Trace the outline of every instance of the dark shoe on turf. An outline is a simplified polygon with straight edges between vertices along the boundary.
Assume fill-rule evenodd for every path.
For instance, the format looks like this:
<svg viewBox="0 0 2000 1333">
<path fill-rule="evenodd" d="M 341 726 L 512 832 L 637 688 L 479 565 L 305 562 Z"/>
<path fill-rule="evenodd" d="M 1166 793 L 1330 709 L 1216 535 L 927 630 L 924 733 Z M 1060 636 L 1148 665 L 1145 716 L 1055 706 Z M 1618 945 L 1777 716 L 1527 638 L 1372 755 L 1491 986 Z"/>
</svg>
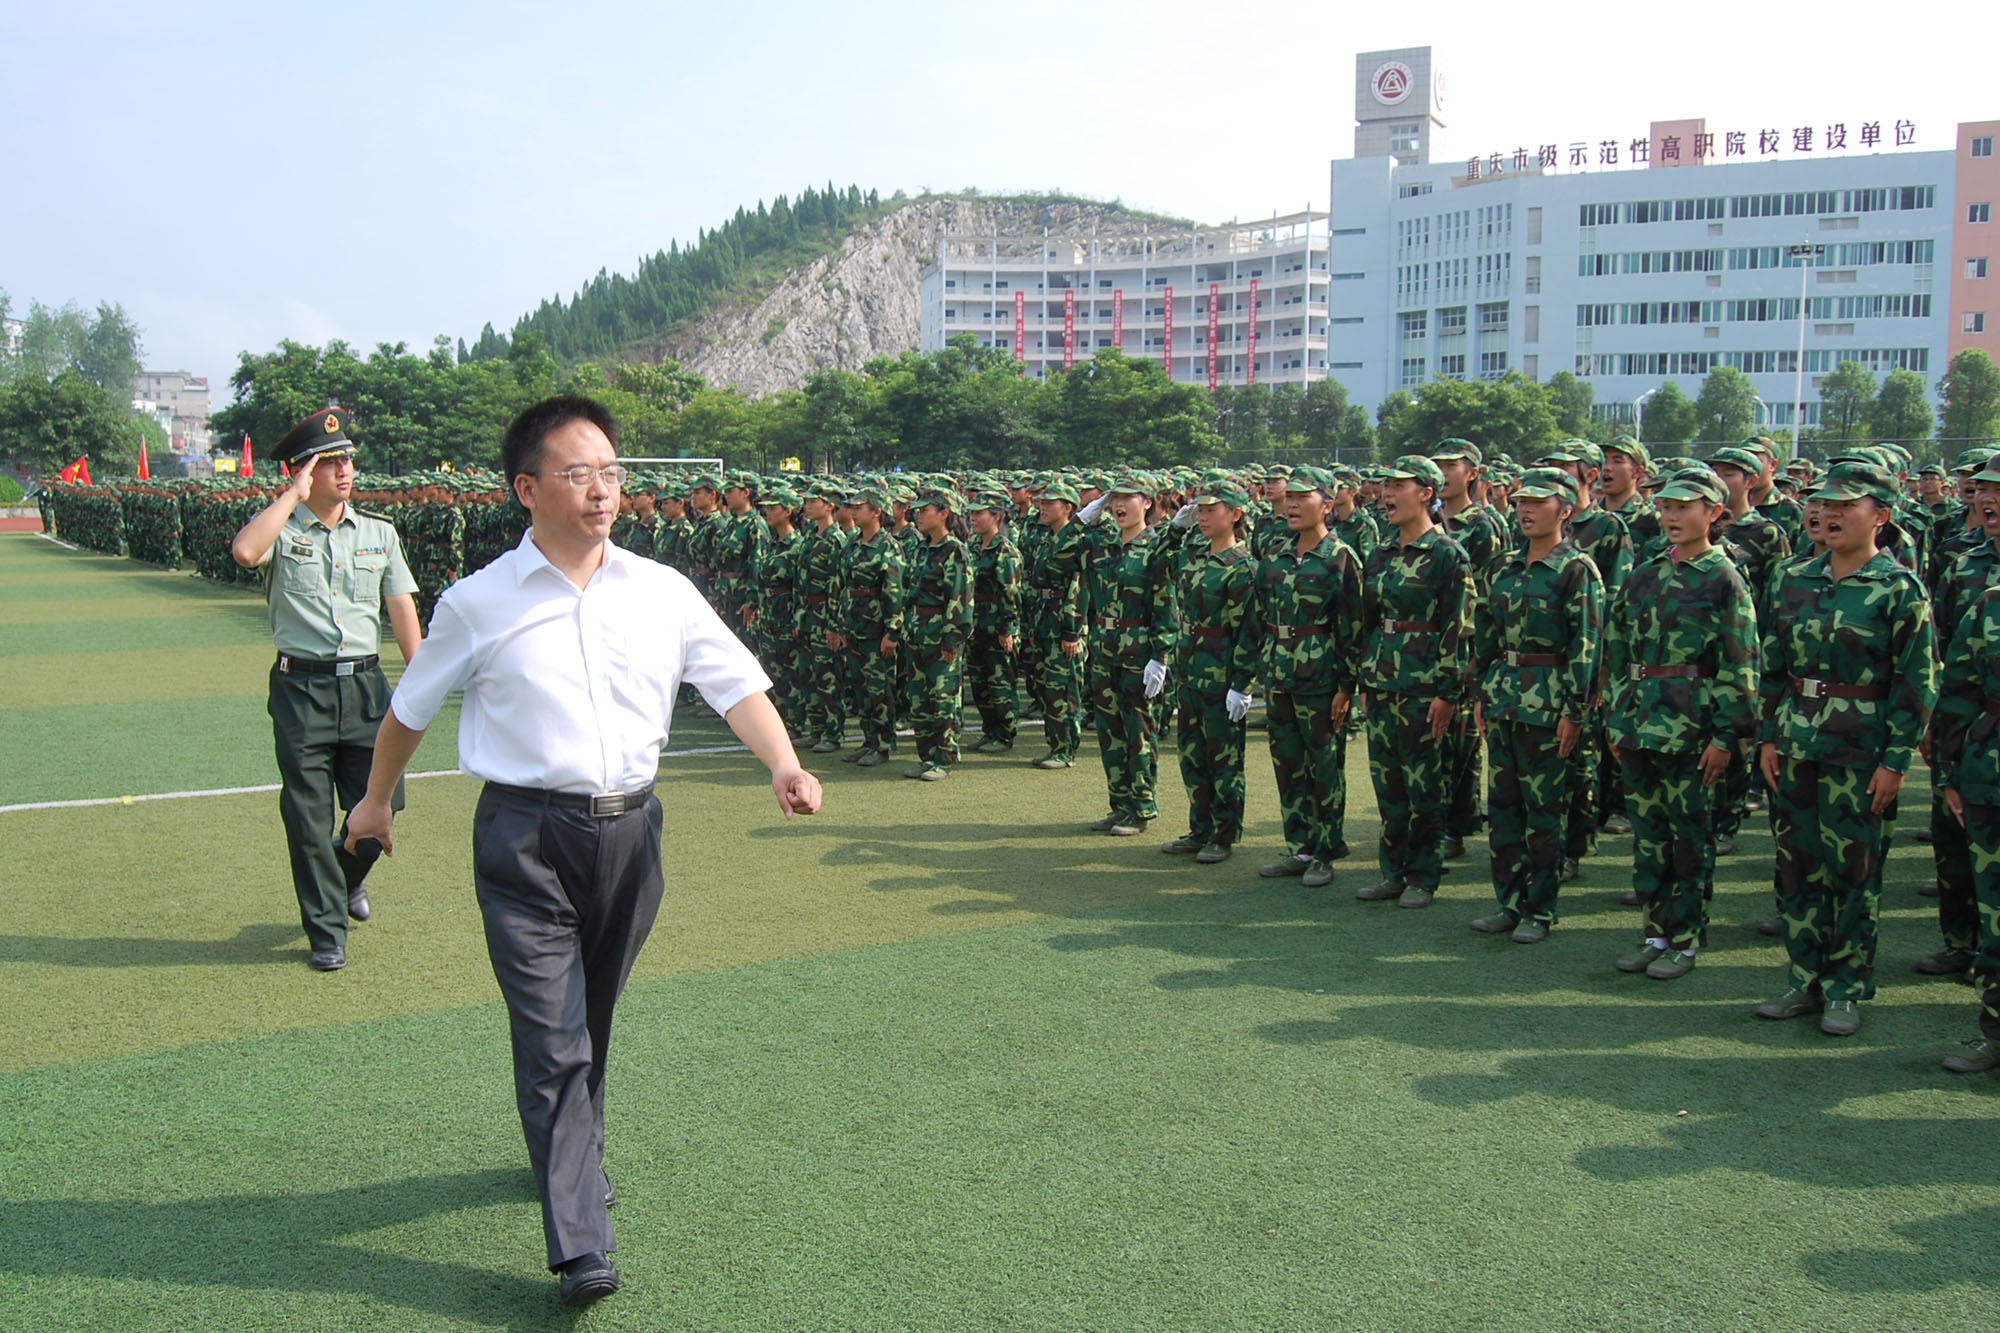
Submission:
<svg viewBox="0 0 2000 1333">
<path fill-rule="evenodd" d="M 1011 740 L 1005 740 L 995 737 L 982 737 L 973 748 L 977 753 L 988 754 L 1002 754 L 1011 751 L 1015 742 Z"/>
<path fill-rule="evenodd" d="M 1399 908 L 1415 910 L 1427 908 L 1434 902 L 1434 891 L 1416 886 L 1409 886 L 1397 897 L 1397 904 Z"/>
<path fill-rule="evenodd" d="M 1607 818 L 1602 826 L 1601 831 L 1609 835 L 1618 836 L 1629 835 L 1632 831 L 1632 827 L 1628 818 L 1621 814 L 1614 814 Z"/>
<path fill-rule="evenodd" d="M 1259 877 L 1269 879 L 1304 876 L 1310 865 L 1310 858 L 1296 855 L 1285 857 L 1275 862 L 1260 865 L 1258 872 Z"/>
<path fill-rule="evenodd" d="M 1465 842 L 1462 838 L 1455 836 L 1447 836 L 1441 844 L 1441 853 L 1442 859 L 1449 860 L 1462 859 L 1467 853 Z"/>
<path fill-rule="evenodd" d="M 1581 874 L 1580 861 L 1576 857 L 1565 856 L 1562 861 L 1559 873 L 1560 882 L 1572 882 L 1578 879 Z"/>
<path fill-rule="evenodd" d="M 1938 976 L 1962 976 L 1970 970 L 1975 958 L 1975 951 L 1969 948 L 1947 947 L 1939 951 L 1920 958 L 1914 967 L 1919 974 Z"/>
<path fill-rule="evenodd" d="M 1644 975 L 1657 980 L 1674 980 L 1683 977 L 1693 970 L 1696 964 L 1696 954 L 1685 951 L 1669 951 L 1646 966 Z"/>
<path fill-rule="evenodd" d="M 1507 934 L 1521 924 L 1522 918 L 1512 910 L 1502 909 L 1492 915 L 1475 919 L 1470 924 L 1472 929 L 1477 932 L 1492 934 Z"/>
<path fill-rule="evenodd" d="M 1203 847 L 1194 857 L 1197 862 L 1203 864 L 1217 864 L 1228 860 L 1232 854 L 1232 847 L 1218 843 L 1210 843 Z"/>
<path fill-rule="evenodd" d="M 365 885 L 357 885 L 348 895 L 348 914 L 351 920 L 365 922 L 372 916 L 372 908 Z"/>
<path fill-rule="evenodd" d="M 880 750 L 866 749 L 856 758 L 855 763 L 860 767 L 873 767 L 883 765 L 889 756 Z"/>
<path fill-rule="evenodd" d="M 1619 905 L 1626 907 L 1638 907 L 1644 905 L 1637 888 L 1629 888 L 1619 896 Z"/>
<path fill-rule="evenodd" d="M 1324 887 L 1330 884 L 1335 876 L 1332 866 L 1324 860 L 1314 859 L 1308 865 L 1301 876 L 1300 882 L 1302 887 L 1313 888 Z"/>
<path fill-rule="evenodd" d="M 1550 927 L 1548 922 L 1531 918 L 1523 918 L 1511 933 L 1511 939 L 1518 944 L 1531 944 L 1543 942 L 1548 938 Z"/>
<path fill-rule="evenodd" d="M 1732 855 L 1736 850 L 1737 840 L 1735 835 L 1725 834 L 1715 838 L 1715 855 L 1719 857 Z"/>
<path fill-rule="evenodd" d="M 873 753 L 871 748 L 864 746 L 860 751 L 842 756 L 842 762 L 852 764 L 859 764 L 863 758 Z"/>
<path fill-rule="evenodd" d="M 1935 879 L 1917 887 L 1918 896 L 1934 899 L 1940 897 L 1940 885 Z"/>
<path fill-rule="evenodd" d="M 309 958 L 309 965 L 312 969 L 322 971 L 333 971 L 343 969 L 347 963 L 344 947 L 337 947 L 313 951 Z"/>
<path fill-rule="evenodd" d="M 1161 845 L 1162 854 L 1173 855 L 1198 854 L 1207 844 L 1190 836 L 1181 836 Z"/>
<path fill-rule="evenodd" d="M 832 753 L 840 749 L 840 743 L 829 740 L 821 740 L 814 743 L 810 748 L 811 753 L 824 754 Z"/>
<path fill-rule="evenodd" d="M 1641 949 L 1633 954 L 1615 959 L 1614 968 L 1623 973 L 1633 974 L 1645 972 L 1655 962 L 1666 955 L 1671 950 L 1649 943 L 1643 943 Z"/>
<path fill-rule="evenodd" d="M 1823 1008 L 1821 997 L 1794 987 L 1780 995 L 1758 1004 L 1754 1011 L 1758 1017 L 1773 1020 L 1786 1020 L 1818 1012 Z"/>
<path fill-rule="evenodd" d="M 1335 843 L 1326 858 L 1329 862 L 1337 862 L 1348 858 L 1352 854 L 1348 843 L 1344 840 Z"/>
<path fill-rule="evenodd" d="M 1827 1036 L 1852 1036 L 1860 1030 L 1862 1020 L 1857 1001 L 1830 1001 L 1821 1013 L 1820 1030 Z"/>
<path fill-rule="evenodd" d="M 1912 835 L 1915 842 L 1924 845 L 1931 845 L 1933 841 L 1933 831 L 1928 827 L 1921 826 L 1914 830 Z"/>
<path fill-rule="evenodd" d="M 1069 758 L 1051 752 L 1031 761 L 1031 766 L 1038 769 L 1050 771 L 1071 768 L 1073 761 Z"/>
<path fill-rule="evenodd" d="M 617 1193 L 613 1184 L 606 1173 L 600 1167 L 600 1173 L 604 1175 L 605 1184 L 604 1203 L 607 1210 L 613 1209 L 617 1202 Z"/>
<path fill-rule="evenodd" d="M 1967 1051 L 1946 1057 L 1942 1063 L 1945 1070 L 1956 1073 L 1976 1073 L 1988 1071 L 2000 1066 L 2000 1044 L 1989 1040 L 1972 1040 L 1965 1043 Z"/>
<path fill-rule="evenodd" d="M 1399 899 L 1405 890 L 1404 884 L 1398 880 L 1385 880 L 1374 884 L 1365 886 L 1357 890 L 1355 895 L 1358 901 L 1385 901 Z"/>
<path fill-rule="evenodd" d="M 619 1290 L 619 1274 L 604 1252 L 591 1252 L 564 1262 L 560 1267 L 560 1300 L 567 1307 L 584 1307 Z"/>
<path fill-rule="evenodd" d="M 1145 831 L 1150 821 L 1133 815 L 1121 815 L 1118 819 L 1107 831 L 1111 836 L 1122 837 L 1137 836 Z"/>
</svg>

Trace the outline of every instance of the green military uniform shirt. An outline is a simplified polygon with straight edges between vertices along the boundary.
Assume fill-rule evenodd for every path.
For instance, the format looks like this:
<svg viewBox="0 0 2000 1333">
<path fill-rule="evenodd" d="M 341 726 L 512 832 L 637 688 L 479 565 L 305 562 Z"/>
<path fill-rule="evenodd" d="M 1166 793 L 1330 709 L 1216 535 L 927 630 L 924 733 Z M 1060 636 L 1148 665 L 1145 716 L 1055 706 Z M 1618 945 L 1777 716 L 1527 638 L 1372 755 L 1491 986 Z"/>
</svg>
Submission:
<svg viewBox="0 0 2000 1333">
<path fill-rule="evenodd" d="M 1151 660 L 1168 661 L 1177 636 L 1173 556 L 1155 528 L 1142 529 L 1128 542 L 1120 542 L 1120 531 L 1111 520 L 1099 518 L 1086 535 L 1083 587 L 1091 626 L 1093 663 L 1108 668 L 1117 663 L 1136 668 Z"/>
<path fill-rule="evenodd" d="M 1758 626 L 1754 603 L 1743 575 L 1720 547 L 1677 560 L 1668 551 L 1636 569 L 1623 595 L 1608 602 L 1605 660 L 1608 694 L 1606 732 L 1615 746 L 1690 756 L 1709 746 L 1732 750 L 1755 732 L 1758 673 Z M 1698 667 L 1702 675 L 1641 676 L 1641 668 Z"/>
<path fill-rule="evenodd" d="M 1595 695 L 1604 611 L 1602 582 L 1592 561 L 1566 539 L 1541 558 L 1530 560 L 1525 546 L 1513 549 L 1492 580 L 1484 614 L 1476 619 L 1471 674 L 1486 716 L 1549 729 L 1562 719 L 1583 724 Z M 1520 662 L 1521 655 L 1558 661 Z"/>
<path fill-rule="evenodd" d="M 973 630 L 979 634 L 996 639 L 1003 637 L 1020 638 L 1022 631 L 1021 598 L 1023 555 L 1003 532 L 989 541 L 973 542 L 970 547 L 973 583 Z"/>
<path fill-rule="evenodd" d="M 922 541 L 910 556 L 905 576 L 907 595 L 903 632 L 912 648 L 942 650 L 956 654 L 963 649 L 972 627 L 972 584 L 971 557 L 963 540 L 948 534 L 937 541 Z"/>
<path fill-rule="evenodd" d="M 379 654 L 383 598 L 418 590 L 394 528 L 387 520 L 346 505 L 333 529 L 319 521 L 310 508 L 301 503 L 288 518 L 265 561 L 269 617 L 276 648 L 282 654 L 317 660 L 366 657 Z"/>
<path fill-rule="evenodd" d="M 1935 755 L 1938 763 L 1937 786 L 1955 788 L 1969 804 L 2000 805 L 2000 709 L 1994 702 L 2000 699 L 2000 588 L 1988 588 L 1969 606 L 1945 652 L 1935 718 Z"/>
<path fill-rule="evenodd" d="M 1466 656 L 1470 648 L 1472 594 L 1468 556 L 1441 528 L 1434 527 L 1406 546 L 1392 535 L 1371 556 L 1363 575 L 1363 650 L 1360 686 L 1367 691 L 1442 699 L 1455 705 L 1464 697 Z"/>
<path fill-rule="evenodd" d="M 1259 566 L 1257 617 L 1263 621 L 1267 644 L 1261 674 L 1271 692 L 1313 696 L 1352 693 L 1357 689 L 1363 614 L 1362 565 L 1351 548 L 1331 533 L 1302 555 L 1294 543 Z"/>
<path fill-rule="evenodd" d="M 1184 685 L 1211 696 L 1232 689 L 1247 694 L 1260 665 L 1263 635 L 1256 608 L 1255 582 L 1260 565 L 1245 543 L 1239 542 L 1216 554 L 1205 543 L 1185 551 L 1177 576 L 1181 631 L 1176 667 Z"/>
</svg>

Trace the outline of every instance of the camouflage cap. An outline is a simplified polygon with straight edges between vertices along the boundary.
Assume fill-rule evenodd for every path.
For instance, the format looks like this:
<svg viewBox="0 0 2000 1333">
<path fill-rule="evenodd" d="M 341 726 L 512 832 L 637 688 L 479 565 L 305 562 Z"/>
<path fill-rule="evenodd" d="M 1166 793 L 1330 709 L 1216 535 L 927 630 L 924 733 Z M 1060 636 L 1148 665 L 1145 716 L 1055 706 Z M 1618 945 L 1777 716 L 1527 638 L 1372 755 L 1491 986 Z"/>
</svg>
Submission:
<svg viewBox="0 0 2000 1333">
<path fill-rule="evenodd" d="M 1735 446 L 1748 451 L 1755 455 L 1761 455 L 1775 462 L 1779 454 L 1774 440 L 1760 434 L 1748 437 Z"/>
<path fill-rule="evenodd" d="M 1037 500 L 1054 500 L 1066 502 L 1072 505 L 1081 503 L 1077 488 L 1066 480 L 1057 477 L 1042 485 L 1036 492 L 1033 498 Z"/>
<path fill-rule="evenodd" d="M 951 489 L 940 487 L 929 487 L 914 496 L 912 503 L 913 508 L 929 507 L 934 506 L 948 513 L 957 510 L 960 506 L 959 497 Z"/>
<path fill-rule="evenodd" d="M 855 488 L 849 492 L 849 503 L 868 506 L 883 511 L 889 510 L 892 503 L 892 498 L 887 488 L 877 485 L 863 485 Z"/>
<path fill-rule="evenodd" d="M 1443 475 L 1437 464 L 1427 456 L 1406 454 L 1397 458 L 1393 463 L 1379 470 L 1382 480 L 1410 480 L 1437 490 L 1443 487 Z"/>
<path fill-rule="evenodd" d="M 1962 450 L 1953 469 L 1954 473 L 1963 475 L 1981 470 L 1987 462 L 2000 453 L 2000 448 L 1990 445 L 1975 445 Z"/>
<path fill-rule="evenodd" d="M 1527 499 L 1554 498 L 1573 506 L 1577 502 L 1580 492 L 1579 484 L 1572 474 L 1557 468 L 1532 468 L 1523 474 L 1513 494 L 1514 500 Z"/>
<path fill-rule="evenodd" d="M 1267 468 L 1264 475 L 1266 481 L 1287 479 L 1291 474 L 1293 469 L 1289 465 L 1281 463 L 1274 463 Z"/>
<path fill-rule="evenodd" d="M 1883 505 L 1894 505 L 1898 495 L 1896 481 L 1888 469 L 1879 465 L 1859 460 L 1837 462 L 1830 466 L 1825 477 L 1808 498 L 1817 501 L 1841 502 L 1864 498 L 1872 499 Z"/>
<path fill-rule="evenodd" d="M 1944 477 L 1945 469 L 1937 462 L 1927 463 L 1917 470 L 1917 476 L 1934 476 Z"/>
<path fill-rule="evenodd" d="M 1635 437 L 1628 434 L 1622 434 L 1615 437 L 1602 448 L 1605 453 L 1616 452 L 1631 458 L 1641 470 L 1652 471 L 1653 461 L 1644 444 Z"/>
<path fill-rule="evenodd" d="M 1110 494 L 1140 495 L 1150 497 L 1157 493 L 1157 487 L 1153 480 L 1145 474 L 1136 470 L 1128 470 L 1117 475 L 1104 489 Z"/>
<path fill-rule="evenodd" d="M 1690 501 L 1716 505 L 1727 503 L 1727 487 L 1710 467 L 1701 464 L 1675 469 L 1666 475 L 1654 496 L 1656 500 Z"/>
<path fill-rule="evenodd" d="M 760 480 L 757 474 L 744 470 L 735 470 L 727 474 L 723 484 L 723 489 L 737 489 L 754 490 L 758 485 Z"/>
<path fill-rule="evenodd" d="M 1356 469 L 1343 465 L 1338 465 L 1327 470 L 1338 487 L 1350 489 L 1357 489 L 1361 483 L 1361 475 Z"/>
<path fill-rule="evenodd" d="M 1199 505 L 1222 504 L 1241 510 L 1250 504 L 1249 495 L 1240 487 L 1228 481 L 1216 481 L 1197 488 L 1189 499 Z"/>
<path fill-rule="evenodd" d="M 689 493 L 702 489 L 716 491 L 720 489 L 717 479 L 706 473 L 695 473 L 687 479 L 686 485 Z"/>
<path fill-rule="evenodd" d="M 1712 452 L 1707 461 L 1710 466 L 1723 465 L 1737 467 L 1754 478 L 1762 472 L 1762 462 L 1758 455 L 1743 445 L 1721 447 Z"/>
<path fill-rule="evenodd" d="M 1430 451 L 1429 457 L 1435 461 L 1444 461 L 1462 459 L 1479 466 L 1483 461 L 1483 455 L 1478 445 L 1464 439 L 1453 437 L 1439 441 Z"/>
<path fill-rule="evenodd" d="M 780 506 L 788 510 L 796 510 L 802 502 L 799 492 L 784 484 L 780 483 L 762 489 L 757 502 L 760 507 Z"/>
<path fill-rule="evenodd" d="M 1567 439 L 1546 447 L 1534 458 L 1533 465 L 1588 463 L 1588 455 L 1581 450 L 1589 442 L 1578 439 Z"/>
<path fill-rule="evenodd" d="M 1323 468 L 1303 464 L 1293 470 L 1286 483 L 1284 494 L 1306 494 L 1316 492 L 1327 498 L 1331 498 L 1337 488 L 1334 478 Z"/>
<path fill-rule="evenodd" d="M 2000 485 L 2000 453 L 1996 453 L 1987 460 L 1982 467 L 1970 474 L 1970 480 L 1979 485 Z"/>
<path fill-rule="evenodd" d="M 1005 490 L 986 489 L 969 492 L 966 497 L 964 507 L 966 512 L 991 511 L 1010 511 L 1014 502 Z"/>
</svg>

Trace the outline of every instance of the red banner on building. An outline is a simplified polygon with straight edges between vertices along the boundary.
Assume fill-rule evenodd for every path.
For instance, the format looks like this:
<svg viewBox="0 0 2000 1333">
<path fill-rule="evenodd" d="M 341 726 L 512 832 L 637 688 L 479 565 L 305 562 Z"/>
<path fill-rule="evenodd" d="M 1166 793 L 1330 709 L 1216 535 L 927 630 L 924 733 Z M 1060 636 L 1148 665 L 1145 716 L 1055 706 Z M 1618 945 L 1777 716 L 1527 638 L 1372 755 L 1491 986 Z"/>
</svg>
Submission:
<svg viewBox="0 0 2000 1333">
<path fill-rule="evenodd" d="M 1123 294 L 1121 289 L 1114 292 L 1112 310 L 1112 342 L 1113 348 L 1122 352 L 1122 322 Z"/>
<path fill-rule="evenodd" d="M 1025 291 L 1016 291 L 1014 301 L 1014 345 L 1015 361 L 1025 361 Z"/>
<path fill-rule="evenodd" d="M 1066 371 L 1072 368 L 1074 363 L 1075 333 L 1075 289 L 1067 289 L 1064 294 L 1063 364 Z"/>
<path fill-rule="evenodd" d="M 1162 354 L 1163 365 L 1169 380 L 1173 379 L 1173 366 L 1172 362 L 1173 348 L 1173 288 L 1169 286 L 1164 289 L 1164 332 Z"/>
<path fill-rule="evenodd" d="M 1256 383 L 1257 364 L 1256 360 L 1257 344 L 1258 296 L 1259 279 L 1253 277 L 1249 284 L 1249 296 L 1247 344 L 1247 372 L 1246 383 L 1252 385 Z"/>
<path fill-rule="evenodd" d="M 1207 333 L 1207 353 L 1206 364 L 1208 388 L 1212 391 L 1217 387 L 1217 347 L 1219 323 L 1219 283 L 1211 283 L 1209 287 Z"/>
</svg>

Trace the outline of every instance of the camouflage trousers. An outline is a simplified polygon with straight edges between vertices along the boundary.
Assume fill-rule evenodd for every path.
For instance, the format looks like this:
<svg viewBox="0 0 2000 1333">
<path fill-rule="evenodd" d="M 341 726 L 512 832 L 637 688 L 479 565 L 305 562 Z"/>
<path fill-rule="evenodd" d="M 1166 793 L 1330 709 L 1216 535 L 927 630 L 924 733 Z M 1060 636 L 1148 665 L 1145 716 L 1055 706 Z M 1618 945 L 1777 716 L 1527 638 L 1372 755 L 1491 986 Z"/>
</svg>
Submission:
<svg viewBox="0 0 2000 1333">
<path fill-rule="evenodd" d="M 1041 694 L 1045 645 L 1044 636 L 1032 625 L 1024 624 L 1023 630 L 1016 638 L 1016 651 L 1009 660 L 1010 680 L 1015 684 L 1017 699 L 1031 714 L 1040 715 L 1043 711 L 1043 699 Z"/>
<path fill-rule="evenodd" d="M 1563 857 L 1564 831 L 1572 770 L 1559 750 L 1555 729 L 1489 717 L 1486 738 L 1489 784 L 1488 814 L 1491 844 L 1491 869 L 1494 892 L 1500 907 L 1525 919 L 1554 923 Z"/>
<path fill-rule="evenodd" d="M 1041 643 L 1041 675 L 1036 692 L 1043 712 L 1046 744 L 1053 754 L 1066 759 L 1074 758 L 1080 744 L 1084 702 L 1085 653 L 1071 658 L 1062 652 L 1059 641 L 1052 636 Z"/>
<path fill-rule="evenodd" d="M 1566 780 L 1567 800 L 1564 855 L 1580 862 L 1594 851 L 1599 821 L 1594 776 L 1599 756 L 1608 748 L 1603 712 L 1600 708 L 1592 710 L 1584 722 L 1579 742 L 1565 762 L 1569 770 Z"/>
<path fill-rule="evenodd" d="M 1969 859 L 1973 869 L 1977 905 L 1978 953 L 1972 970 L 1981 992 L 1980 1032 L 1989 1040 L 2000 1041 L 2000 806 L 1966 803 L 1964 833 L 1969 849 Z"/>
<path fill-rule="evenodd" d="M 1146 699 L 1141 666 L 1122 666 L 1107 654 L 1103 663 L 1093 663 L 1091 698 L 1095 729 L 1108 786 L 1111 810 L 1148 820 L 1158 817 L 1156 794 L 1157 766 L 1153 700 Z"/>
<path fill-rule="evenodd" d="M 893 753 L 895 747 L 897 719 L 901 711 L 897 669 L 900 653 L 886 657 L 882 652 L 879 631 L 865 631 L 862 638 L 852 641 L 849 650 L 856 678 L 856 717 L 859 723 L 864 745 L 886 755 Z"/>
<path fill-rule="evenodd" d="M 1472 710 L 1468 707 L 1456 711 L 1445 741 L 1450 750 L 1451 773 L 1445 827 L 1448 835 L 1462 839 L 1478 835 L 1481 822 L 1480 781 L 1485 745 L 1478 731 Z"/>
<path fill-rule="evenodd" d="M 1872 998 L 1884 855 L 1883 818 L 1872 813 L 1866 788 L 1873 771 L 1783 758 L 1773 801 L 1777 899 L 1794 988 L 1821 994 L 1829 1001 L 1860 1001 Z"/>
<path fill-rule="evenodd" d="M 1733 837 L 1739 832 L 1747 811 L 1747 804 L 1753 783 L 1763 780 L 1757 772 L 1757 746 L 1748 746 L 1736 753 L 1719 784 L 1715 816 L 1715 832 L 1717 837 Z"/>
<path fill-rule="evenodd" d="M 1228 718 L 1225 688 L 1208 690 L 1183 682 L 1177 689 L 1176 739 L 1180 770 L 1189 801 L 1189 837 L 1196 842 L 1233 846 L 1241 837 L 1246 797 L 1245 776 L 1246 727 Z"/>
<path fill-rule="evenodd" d="M 976 632 L 970 637 L 965 673 L 972 703 L 979 715 L 983 736 L 1011 743 L 1017 736 L 1019 697 L 1014 677 L 1014 654 L 1002 651 L 997 635 Z"/>
<path fill-rule="evenodd" d="M 1938 921 L 1945 946 L 1949 948 L 1979 948 L 1981 943 L 1980 928 L 1981 906 L 1976 892 L 1972 850 L 1967 832 L 1972 821 L 1971 807 L 1967 806 L 1967 826 L 1961 827 L 1934 789 L 1931 818 L 1932 848 L 1938 886 Z"/>
<path fill-rule="evenodd" d="M 1332 725 L 1332 693 L 1303 695 L 1274 691 L 1269 697 L 1266 713 L 1267 741 L 1277 784 L 1282 824 L 1288 851 L 1315 860 L 1333 860 L 1337 846 L 1344 842 L 1346 738 Z"/>
<path fill-rule="evenodd" d="M 947 767 L 958 762 L 962 709 L 963 655 L 947 661 L 939 647 L 908 645 L 916 681 L 911 692 L 913 705 L 908 715 L 919 760 Z"/>
<path fill-rule="evenodd" d="M 1626 814 L 1628 793 L 1621 764 L 1607 737 L 1597 756 L 1595 779 L 1595 813 L 1600 830 L 1606 820 L 1615 814 Z"/>
<path fill-rule="evenodd" d="M 1628 809 L 1633 828 L 1633 886 L 1641 901 L 1647 939 L 1664 939 L 1676 949 L 1691 951 L 1705 945 L 1714 860 L 1713 814 L 1718 790 L 1702 783 L 1698 754 L 1673 754 L 1628 747 L 1618 749 L 1628 792 Z"/>
<path fill-rule="evenodd" d="M 846 716 L 845 655 L 827 647 L 823 631 L 814 631 L 807 639 L 803 665 L 804 678 L 802 683 L 804 735 L 812 742 L 828 741 L 838 743 L 843 739 Z"/>
<path fill-rule="evenodd" d="M 1377 852 L 1382 878 L 1435 892 L 1442 874 L 1442 841 L 1450 781 L 1448 741 L 1433 741 L 1427 715 L 1431 698 L 1377 692 L 1368 695 L 1368 714 L 1365 720 L 1372 778 L 1383 829 Z"/>
</svg>

